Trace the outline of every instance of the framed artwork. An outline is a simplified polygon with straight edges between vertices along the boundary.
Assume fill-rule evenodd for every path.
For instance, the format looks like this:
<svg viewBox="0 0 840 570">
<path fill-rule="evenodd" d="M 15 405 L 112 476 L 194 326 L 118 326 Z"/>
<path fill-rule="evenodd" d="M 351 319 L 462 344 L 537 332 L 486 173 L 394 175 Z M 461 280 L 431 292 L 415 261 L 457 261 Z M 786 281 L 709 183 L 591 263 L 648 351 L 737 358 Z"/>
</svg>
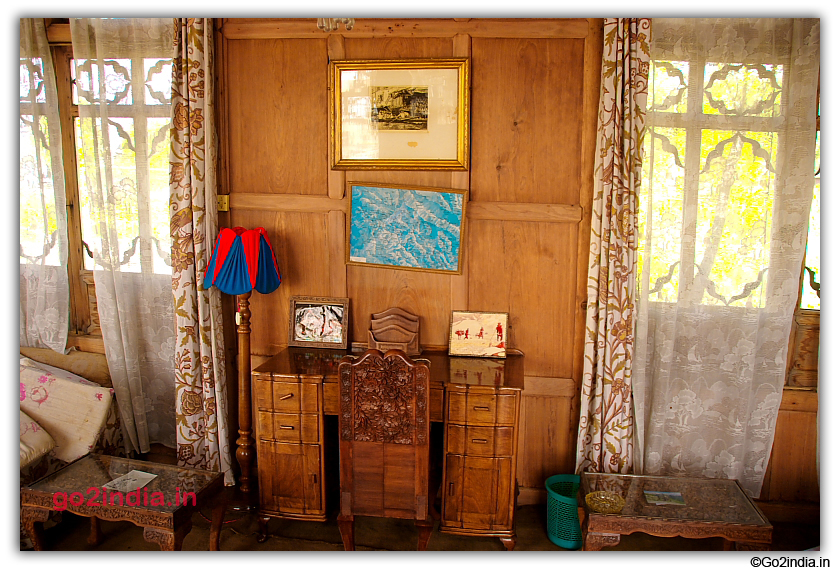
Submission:
<svg viewBox="0 0 840 570">
<path fill-rule="evenodd" d="M 492 313 L 461 311 L 453 311 L 451 318 L 449 346 L 449 354 L 455 356 L 471 356 L 497 358 L 504 358 L 506 353 L 508 313 Z"/>
<path fill-rule="evenodd" d="M 376 183 L 347 182 L 347 193 L 350 199 L 350 218 L 347 228 L 347 264 L 459 274 L 461 270 L 461 254 L 466 190 L 434 188 Z"/>
<path fill-rule="evenodd" d="M 306 296 L 292 296 L 290 300 L 289 335 L 289 346 L 342 349 L 346 349 L 348 341 L 349 298 L 310 297 Z"/>
<path fill-rule="evenodd" d="M 413 60 L 337 60 L 330 63 L 333 101 L 331 107 L 331 141 L 332 167 L 336 169 L 439 170 L 467 170 L 469 158 L 469 59 L 417 59 Z"/>
</svg>

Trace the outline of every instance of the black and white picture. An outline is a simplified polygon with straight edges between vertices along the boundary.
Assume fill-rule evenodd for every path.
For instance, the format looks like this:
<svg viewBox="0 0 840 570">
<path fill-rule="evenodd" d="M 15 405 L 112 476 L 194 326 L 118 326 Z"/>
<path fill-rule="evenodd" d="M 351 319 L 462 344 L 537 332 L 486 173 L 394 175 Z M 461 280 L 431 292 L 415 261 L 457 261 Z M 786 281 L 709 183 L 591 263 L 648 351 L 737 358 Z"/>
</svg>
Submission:
<svg viewBox="0 0 840 570">
<path fill-rule="evenodd" d="M 402 87 L 386 86 L 371 86 L 371 121 L 379 131 L 426 131 L 428 127 L 428 87 L 406 86 Z"/>
</svg>

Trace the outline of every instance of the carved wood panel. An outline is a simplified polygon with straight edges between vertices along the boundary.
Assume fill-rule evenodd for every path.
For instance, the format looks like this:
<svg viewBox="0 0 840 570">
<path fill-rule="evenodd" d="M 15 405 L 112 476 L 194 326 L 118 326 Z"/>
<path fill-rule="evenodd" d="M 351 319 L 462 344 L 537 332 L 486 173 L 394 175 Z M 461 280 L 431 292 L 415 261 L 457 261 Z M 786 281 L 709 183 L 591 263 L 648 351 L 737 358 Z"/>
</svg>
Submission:
<svg viewBox="0 0 840 570">
<path fill-rule="evenodd" d="M 415 367 L 399 356 L 384 357 L 371 351 L 353 364 L 345 363 L 340 366 L 342 439 L 371 442 L 405 444 L 426 443 L 426 411 L 428 395 L 426 389 L 428 370 L 425 366 Z"/>
</svg>

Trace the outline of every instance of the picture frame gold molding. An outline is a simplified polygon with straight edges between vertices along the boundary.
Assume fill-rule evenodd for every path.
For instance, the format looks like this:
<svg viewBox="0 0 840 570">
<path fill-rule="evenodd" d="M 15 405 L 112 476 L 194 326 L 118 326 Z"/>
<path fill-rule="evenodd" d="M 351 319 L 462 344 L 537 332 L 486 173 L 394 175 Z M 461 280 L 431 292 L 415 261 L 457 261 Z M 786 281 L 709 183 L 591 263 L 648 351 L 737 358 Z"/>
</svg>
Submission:
<svg viewBox="0 0 840 570">
<path fill-rule="evenodd" d="M 465 171 L 469 169 L 470 84 L 470 62 L 468 58 L 449 58 L 444 59 L 366 60 L 337 60 L 330 62 L 330 84 L 332 92 L 330 111 L 331 166 L 334 170 L 442 170 Z M 455 155 L 451 157 L 418 158 L 408 157 L 382 158 L 357 158 L 344 156 L 342 145 L 343 139 L 342 123 L 344 118 L 342 114 L 342 71 L 398 71 L 421 70 L 431 71 L 451 69 L 457 72 L 458 82 L 455 91 L 456 100 L 452 102 L 457 110 L 456 126 L 454 130 L 455 142 Z"/>
</svg>

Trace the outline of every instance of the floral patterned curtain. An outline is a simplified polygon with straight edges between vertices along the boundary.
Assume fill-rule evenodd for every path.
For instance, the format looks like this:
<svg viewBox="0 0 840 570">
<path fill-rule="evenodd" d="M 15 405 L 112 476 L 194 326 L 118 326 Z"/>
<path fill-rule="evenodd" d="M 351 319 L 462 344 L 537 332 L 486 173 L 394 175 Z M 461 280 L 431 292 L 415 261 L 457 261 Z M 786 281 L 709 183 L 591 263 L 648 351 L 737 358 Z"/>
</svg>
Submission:
<svg viewBox="0 0 840 570">
<path fill-rule="evenodd" d="M 636 215 L 642 161 L 641 142 L 645 126 L 649 56 L 650 19 L 607 18 L 604 27 L 604 49 L 591 237 L 581 410 L 577 448 L 576 472 L 587 471 L 628 473 L 632 468 L 634 425 L 631 395 L 631 379 L 635 317 Z"/>
<path fill-rule="evenodd" d="M 213 239 L 218 229 L 216 198 L 216 150 L 213 89 L 213 24 L 210 18 L 175 19 L 175 48 L 173 72 L 172 121 L 170 168 L 170 199 L 172 254 L 172 286 L 175 302 L 176 340 L 176 391 L 177 457 L 180 465 L 224 472 L 226 485 L 234 485 L 228 434 L 223 325 L 220 293 L 216 288 L 203 289 L 203 275 L 212 252 Z"/>
</svg>

